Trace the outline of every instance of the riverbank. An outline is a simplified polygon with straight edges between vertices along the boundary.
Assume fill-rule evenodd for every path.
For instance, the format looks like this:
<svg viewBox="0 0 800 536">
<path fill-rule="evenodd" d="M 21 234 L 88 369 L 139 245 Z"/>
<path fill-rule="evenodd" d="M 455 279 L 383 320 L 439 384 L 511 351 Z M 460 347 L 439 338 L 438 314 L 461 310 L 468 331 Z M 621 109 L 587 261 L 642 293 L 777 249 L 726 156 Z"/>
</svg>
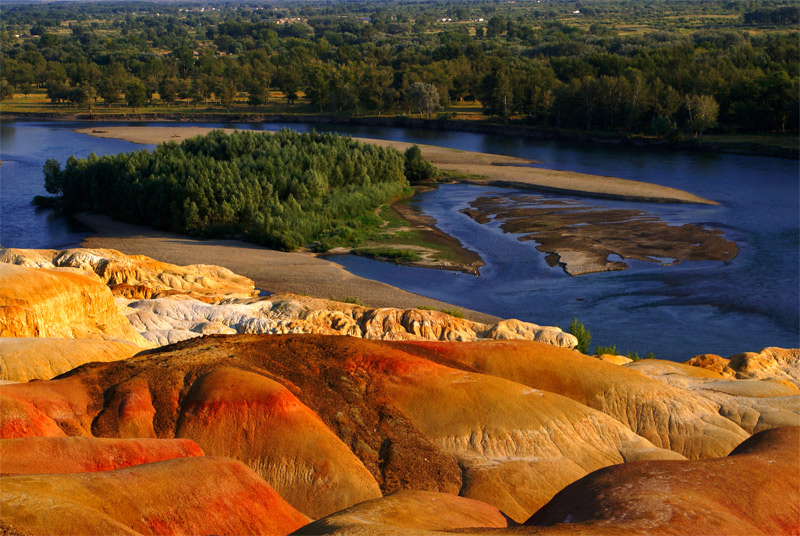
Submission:
<svg viewBox="0 0 800 536">
<path fill-rule="evenodd" d="M 460 309 L 466 318 L 483 323 L 498 322 L 498 317 L 471 310 L 402 290 L 393 286 L 353 275 L 335 263 L 319 258 L 315 254 L 302 252 L 287 253 L 268 249 L 250 243 L 234 240 L 201 240 L 182 235 L 116 221 L 101 215 L 81 213 L 75 216 L 78 221 L 94 230 L 96 234 L 82 240 L 81 247 L 114 249 L 129 255 L 143 255 L 176 265 L 209 264 L 222 266 L 253 280 L 258 288 L 274 293 L 291 293 L 341 301 L 358 301 L 370 307 L 416 308 L 423 306 L 438 309 Z"/>
<path fill-rule="evenodd" d="M 495 186 L 512 186 L 547 192 L 635 201 L 678 203 L 692 203 L 712 205 L 717 203 L 682 190 L 641 181 L 532 167 L 539 162 L 520 158 L 467 151 L 429 145 L 419 145 L 424 157 L 440 169 L 470 178 L 461 179 L 466 181 Z M 76 129 L 76 132 L 98 137 L 119 139 L 142 144 L 156 144 L 167 141 L 181 141 L 187 138 L 204 134 L 215 129 L 204 127 L 153 127 L 125 126 Z M 360 141 L 384 147 L 391 147 L 403 152 L 414 144 L 406 142 L 365 138 L 353 138 Z M 235 129 L 223 129 L 230 133 Z"/>
<path fill-rule="evenodd" d="M 348 117 L 314 114 L 235 114 L 219 111 L 204 112 L 188 109 L 184 114 L 146 113 L 105 114 L 6 112 L 0 113 L 0 120 L 100 121 L 227 122 L 261 123 L 266 122 L 354 125 L 411 128 L 520 136 L 536 139 L 566 141 L 678 151 L 765 156 L 794 159 L 800 159 L 800 148 L 797 134 L 786 134 L 789 143 L 776 143 L 772 141 L 764 141 L 765 135 L 707 135 L 701 140 L 668 139 L 603 132 L 576 131 L 557 129 L 543 129 L 513 122 L 506 124 L 482 120 L 442 119 L 426 119 L 403 116 L 382 116 Z"/>
</svg>

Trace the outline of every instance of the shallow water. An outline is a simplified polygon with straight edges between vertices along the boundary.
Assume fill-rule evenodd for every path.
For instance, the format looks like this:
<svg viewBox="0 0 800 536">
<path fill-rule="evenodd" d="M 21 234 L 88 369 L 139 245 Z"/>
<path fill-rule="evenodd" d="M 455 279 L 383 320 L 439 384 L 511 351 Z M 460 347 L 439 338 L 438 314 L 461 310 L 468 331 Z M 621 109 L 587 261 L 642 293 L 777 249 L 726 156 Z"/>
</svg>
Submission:
<svg viewBox="0 0 800 536">
<path fill-rule="evenodd" d="M 659 358 L 684 360 L 703 351 L 725 355 L 772 346 L 800 347 L 800 278 L 798 268 L 800 198 L 797 161 L 760 157 L 679 153 L 538 140 L 467 133 L 388 128 L 331 126 L 326 128 L 351 135 L 435 144 L 462 149 L 511 155 L 543 161 L 546 167 L 649 181 L 686 190 L 722 203 L 718 206 L 646 204 L 599 200 L 586 201 L 592 205 L 646 210 L 674 224 L 696 223 L 723 230 L 726 237 L 737 242 L 741 253 L 731 262 L 690 262 L 664 267 L 654 263 L 635 262 L 625 271 L 569 277 L 559 268 L 549 268 L 533 242 L 522 243 L 491 224 L 480 225 L 458 211 L 486 192 L 504 195 L 520 191 L 464 185 L 448 185 L 419 196 L 416 202 L 421 209 L 436 218 L 441 228 L 481 254 L 487 263 L 479 277 L 457 273 L 411 268 L 349 256 L 330 257 L 352 272 L 473 309 L 543 324 L 567 326 L 573 315 L 583 321 L 595 336 L 592 343 L 645 354 L 651 350 Z M 37 210 L 29 204 L 33 195 L 45 195 L 41 170 L 45 160 L 54 156 L 63 163 L 71 153 L 83 158 L 91 152 L 108 154 L 148 147 L 122 141 L 95 138 L 72 132 L 71 128 L 106 125 L 97 123 L 12 122 L 0 124 L 0 244 L 6 247 L 66 247 L 78 244 L 86 232 L 47 210 Z M 207 124 L 217 126 L 278 130 L 283 124 Z M 325 126 L 287 125 L 297 130 L 326 130 Z"/>
</svg>

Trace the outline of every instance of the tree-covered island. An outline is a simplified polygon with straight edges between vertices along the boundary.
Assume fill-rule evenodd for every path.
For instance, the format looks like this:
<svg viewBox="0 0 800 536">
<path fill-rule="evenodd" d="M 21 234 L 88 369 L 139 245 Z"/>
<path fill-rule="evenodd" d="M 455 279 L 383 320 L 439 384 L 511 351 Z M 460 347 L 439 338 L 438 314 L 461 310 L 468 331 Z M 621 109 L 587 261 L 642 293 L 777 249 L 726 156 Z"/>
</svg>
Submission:
<svg viewBox="0 0 800 536">
<path fill-rule="evenodd" d="M 64 169 L 54 160 L 49 160 L 44 167 L 46 190 L 60 196 L 59 205 L 68 212 L 95 211 L 125 221 L 200 236 L 246 235 L 252 242 L 283 250 L 291 250 L 301 246 L 311 246 L 323 251 L 335 246 L 357 244 L 382 222 L 376 209 L 410 191 L 405 169 L 408 159 L 392 148 L 382 148 L 333 134 L 300 134 L 287 129 L 273 134 L 245 131 L 228 134 L 218 129 L 207 135 L 158 145 L 152 152 L 146 150 L 99 157 L 93 154 L 85 159 L 69 158 Z"/>
</svg>

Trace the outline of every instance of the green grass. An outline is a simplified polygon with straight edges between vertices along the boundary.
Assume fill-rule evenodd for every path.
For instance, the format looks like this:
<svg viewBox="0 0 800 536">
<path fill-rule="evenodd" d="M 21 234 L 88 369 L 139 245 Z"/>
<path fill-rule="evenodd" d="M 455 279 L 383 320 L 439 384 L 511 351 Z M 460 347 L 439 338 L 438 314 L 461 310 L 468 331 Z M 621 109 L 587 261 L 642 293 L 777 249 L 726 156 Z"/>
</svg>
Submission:
<svg viewBox="0 0 800 536">
<path fill-rule="evenodd" d="M 464 314 L 461 310 L 457 309 L 438 309 L 432 306 L 425 305 L 421 305 L 416 307 L 416 309 L 421 310 L 434 311 L 438 311 L 449 315 L 459 319 L 464 318 Z"/>
<path fill-rule="evenodd" d="M 378 214 L 384 223 L 370 234 L 364 241 L 371 241 L 380 244 L 380 247 L 390 247 L 394 249 L 406 249 L 401 246 L 413 246 L 434 251 L 433 260 L 457 262 L 459 258 L 454 250 L 446 245 L 428 241 L 422 233 L 415 229 L 409 228 L 410 224 L 404 219 L 389 205 L 383 205 Z"/>
<path fill-rule="evenodd" d="M 762 134 L 703 134 L 702 141 L 710 143 L 739 144 L 751 144 L 771 146 L 797 150 L 800 145 L 800 138 L 797 133 L 766 133 Z"/>
<path fill-rule="evenodd" d="M 398 249 L 387 247 L 383 247 L 379 248 L 358 248 L 353 250 L 353 254 L 364 256 L 370 258 L 390 260 L 397 263 L 402 262 L 412 262 L 421 260 L 422 256 L 418 252 L 407 249 Z"/>
</svg>

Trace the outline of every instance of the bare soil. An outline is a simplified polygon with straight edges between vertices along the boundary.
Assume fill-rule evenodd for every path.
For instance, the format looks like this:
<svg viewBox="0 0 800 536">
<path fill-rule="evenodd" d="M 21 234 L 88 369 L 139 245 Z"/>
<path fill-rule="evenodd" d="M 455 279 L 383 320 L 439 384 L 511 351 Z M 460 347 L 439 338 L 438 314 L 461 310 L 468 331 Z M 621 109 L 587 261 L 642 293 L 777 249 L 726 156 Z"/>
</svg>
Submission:
<svg viewBox="0 0 800 536">
<path fill-rule="evenodd" d="M 471 203 L 471 208 L 462 211 L 481 224 L 498 220 L 503 231 L 522 235 L 519 240 L 536 240 L 538 250 L 547 254 L 546 260 L 550 266 L 561 266 L 570 275 L 627 269 L 626 259 L 673 264 L 686 260 L 730 261 L 738 254 L 737 244 L 724 238 L 721 231 L 691 224 L 670 225 L 653 215 L 637 210 L 593 207 L 576 202 L 548 199 L 538 196 L 514 196 L 510 197 L 481 197 Z M 618 255 L 623 260 L 609 260 L 610 255 Z"/>
</svg>

